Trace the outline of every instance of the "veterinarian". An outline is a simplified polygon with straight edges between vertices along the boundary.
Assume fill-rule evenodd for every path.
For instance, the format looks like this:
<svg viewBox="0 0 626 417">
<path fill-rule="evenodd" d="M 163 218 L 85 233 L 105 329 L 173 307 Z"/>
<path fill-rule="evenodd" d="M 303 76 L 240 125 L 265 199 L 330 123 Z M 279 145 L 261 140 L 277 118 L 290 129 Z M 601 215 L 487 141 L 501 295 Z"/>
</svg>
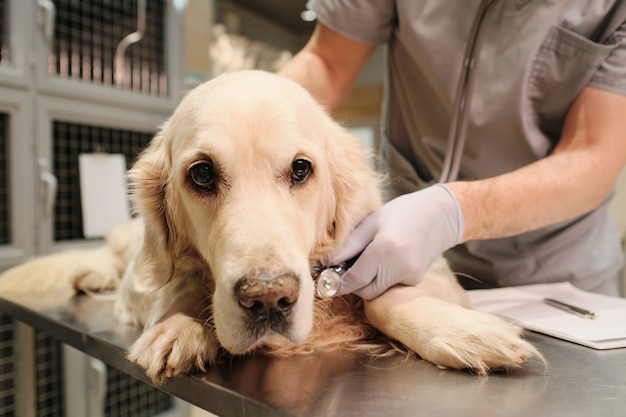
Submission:
<svg viewBox="0 0 626 417">
<path fill-rule="evenodd" d="M 386 68 L 381 153 L 383 168 L 390 176 L 390 201 L 360 224 L 332 262 L 339 262 L 363 253 L 343 277 L 341 293 L 353 292 L 370 300 L 394 284 L 417 284 L 432 261 L 444 251 L 454 270 L 479 279 L 472 285 L 486 287 L 565 281 L 587 290 L 617 295 L 623 264 L 621 238 L 606 209 L 618 177 L 626 161 L 626 1 L 567 0 L 555 2 L 532 0 L 503 1 L 311 0 L 307 6 L 317 14 L 318 24 L 307 45 L 280 72 L 302 84 L 331 110 L 337 108 L 377 45 L 386 44 Z"/>
</svg>

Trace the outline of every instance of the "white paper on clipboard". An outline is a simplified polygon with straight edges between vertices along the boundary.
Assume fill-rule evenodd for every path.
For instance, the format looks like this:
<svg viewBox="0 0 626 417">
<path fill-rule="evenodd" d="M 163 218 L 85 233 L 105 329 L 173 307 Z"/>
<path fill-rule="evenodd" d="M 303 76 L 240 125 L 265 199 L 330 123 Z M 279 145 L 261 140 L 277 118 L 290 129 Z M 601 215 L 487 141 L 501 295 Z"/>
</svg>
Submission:
<svg viewBox="0 0 626 417">
<path fill-rule="evenodd" d="M 473 309 L 482 311 L 510 318 L 529 330 L 541 333 L 596 349 L 626 348 L 626 299 L 589 292 L 575 287 L 570 282 L 535 284 L 512 287 L 467 291 Z M 592 311 L 597 315 L 596 319 L 587 319 L 553 307 L 544 302 L 544 298 L 551 298 Z"/>
<path fill-rule="evenodd" d="M 102 237 L 115 226 L 130 221 L 130 208 L 128 198 L 128 189 L 126 179 L 126 165 L 125 156 L 121 154 L 91 153 L 93 154 L 79 154 L 79 169 L 83 226 L 83 233 L 86 238 L 95 238 Z"/>
</svg>

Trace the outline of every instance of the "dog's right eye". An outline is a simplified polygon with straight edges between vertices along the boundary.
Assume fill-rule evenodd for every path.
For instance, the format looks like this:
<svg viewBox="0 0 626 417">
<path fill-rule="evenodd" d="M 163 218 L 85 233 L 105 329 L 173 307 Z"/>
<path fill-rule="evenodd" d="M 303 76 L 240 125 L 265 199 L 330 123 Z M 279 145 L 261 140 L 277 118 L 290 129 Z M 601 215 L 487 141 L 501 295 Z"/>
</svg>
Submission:
<svg viewBox="0 0 626 417">
<path fill-rule="evenodd" d="M 215 171 L 212 163 L 208 161 L 204 161 L 195 164 L 191 167 L 189 172 L 192 180 L 196 185 L 205 188 L 210 188 L 214 187 L 215 183 Z"/>
<path fill-rule="evenodd" d="M 312 169 L 312 165 L 310 161 L 306 159 L 300 158 L 293 161 L 292 164 L 291 181 L 295 184 L 303 183 L 307 179 L 310 174 Z"/>
</svg>

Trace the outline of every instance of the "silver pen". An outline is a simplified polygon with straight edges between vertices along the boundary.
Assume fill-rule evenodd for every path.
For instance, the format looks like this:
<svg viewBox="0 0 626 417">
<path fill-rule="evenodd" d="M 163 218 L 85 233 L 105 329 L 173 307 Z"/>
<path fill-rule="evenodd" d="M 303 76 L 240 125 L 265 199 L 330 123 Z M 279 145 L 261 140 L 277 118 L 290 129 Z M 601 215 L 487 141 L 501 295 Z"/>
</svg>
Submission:
<svg viewBox="0 0 626 417">
<path fill-rule="evenodd" d="M 544 298 L 544 302 L 549 305 L 556 308 L 560 309 L 569 313 L 574 314 L 587 319 L 596 319 L 597 317 L 596 313 L 592 311 L 579 307 L 575 306 L 550 298 Z"/>
</svg>

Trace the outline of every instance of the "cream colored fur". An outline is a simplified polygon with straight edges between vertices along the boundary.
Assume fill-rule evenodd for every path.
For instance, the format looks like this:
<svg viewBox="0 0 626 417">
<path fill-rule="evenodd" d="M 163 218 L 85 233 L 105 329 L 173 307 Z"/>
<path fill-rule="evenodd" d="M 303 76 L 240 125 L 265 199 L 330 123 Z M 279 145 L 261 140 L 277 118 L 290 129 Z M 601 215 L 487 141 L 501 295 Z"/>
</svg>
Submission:
<svg viewBox="0 0 626 417">
<path fill-rule="evenodd" d="M 496 317 L 468 310 L 466 295 L 441 257 L 428 271 L 423 282 L 414 287 L 397 286 L 367 304 L 352 295 L 331 300 L 315 299 L 311 266 L 317 263 L 325 264 L 356 224 L 382 204 L 379 177 L 370 169 L 359 141 L 336 124 L 302 87 L 280 76 L 254 71 L 224 75 L 191 90 L 130 172 L 134 204 L 141 218 L 113 232 L 104 248 L 43 257 L 11 270 L 0 281 L 0 291 L 33 290 L 45 276 L 50 286 L 95 290 L 114 288 L 124 270 L 114 314 L 123 322 L 144 326 L 144 332 L 129 350 L 129 359 L 145 368 L 148 375 L 157 382 L 177 374 L 200 370 L 215 363 L 222 348 L 235 355 L 261 349 L 268 354 L 289 355 L 327 349 L 381 348 L 381 339 L 376 339 L 374 327 L 428 361 L 444 368 L 470 369 L 482 375 L 495 368 L 518 367 L 538 351 L 520 337 L 520 329 Z M 256 327 L 234 294 L 238 279 L 255 274 L 277 276 L 287 271 L 298 279 L 297 300 L 282 328 Z M 190 176 L 190 168 L 201 161 L 211 161 L 215 183 L 206 189 L 195 186 Z M 292 162 L 300 157 L 312 162 L 312 171 L 302 183 L 292 182 Z"/>
</svg>

